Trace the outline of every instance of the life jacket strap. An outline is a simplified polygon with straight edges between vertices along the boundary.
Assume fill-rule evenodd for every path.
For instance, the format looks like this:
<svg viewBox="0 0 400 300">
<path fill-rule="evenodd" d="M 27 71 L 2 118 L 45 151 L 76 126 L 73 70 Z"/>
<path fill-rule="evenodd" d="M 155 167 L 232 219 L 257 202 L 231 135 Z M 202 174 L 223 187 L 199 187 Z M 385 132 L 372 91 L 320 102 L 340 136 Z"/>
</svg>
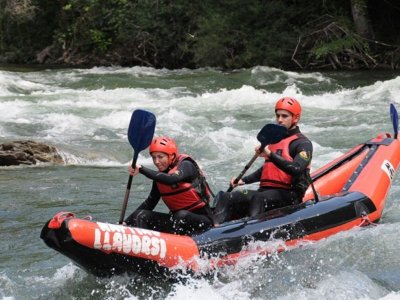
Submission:
<svg viewBox="0 0 400 300">
<path fill-rule="evenodd" d="M 200 204 L 204 203 L 204 201 L 203 200 L 199 200 L 195 202 L 190 205 L 180 209 L 179 210 L 185 210 L 191 211 L 191 209 L 199 205 Z M 173 213 L 177 211 L 178 211 L 177 209 L 176 211 L 172 211 Z"/>
<path fill-rule="evenodd" d="M 259 181 L 262 183 L 271 183 L 277 185 L 279 185 L 283 187 L 288 188 L 288 189 L 292 187 L 292 185 L 290 184 L 285 183 L 280 181 L 272 180 L 265 180 L 267 179 Z M 261 186 L 263 186 L 262 184 Z"/>
</svg>

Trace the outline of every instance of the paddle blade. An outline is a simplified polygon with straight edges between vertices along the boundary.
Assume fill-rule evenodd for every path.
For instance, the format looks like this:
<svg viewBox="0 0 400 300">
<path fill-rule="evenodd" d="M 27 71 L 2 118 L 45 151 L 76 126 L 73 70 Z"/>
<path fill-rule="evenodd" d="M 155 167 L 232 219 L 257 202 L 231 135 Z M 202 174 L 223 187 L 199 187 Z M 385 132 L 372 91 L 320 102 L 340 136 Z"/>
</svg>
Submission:
<svg viewBox="0 0 400 300">
<path fill-rule="evenodd" d="M 257 136 L 258 141 L 261 143 L 261 147 L 263 148 L 267 145 L 272 144 L 274 144 L 280 141 L 285 137 L 287 136 L 287 128 L 284 126 L 276 124 L 266 124 L 260 131 Z"/>
<path fill-rule="evenodd" d="M 390 104 L 390 115 L 393 126 L 394 132 L 394 138 L 397 139 L 398 133 L 398 113 L 394 105 L 395 104 Z"/>
<path fill-rule="evenodd" d="M 155 115 L 150 112 L 138 109 L 133 112 L 128 130 L 128 138 L 129 142 L 137 153 L 146 148 L 150 145 L 154 135 L 155 127 L 156 123 L 156 119 Z"/>
</svg>

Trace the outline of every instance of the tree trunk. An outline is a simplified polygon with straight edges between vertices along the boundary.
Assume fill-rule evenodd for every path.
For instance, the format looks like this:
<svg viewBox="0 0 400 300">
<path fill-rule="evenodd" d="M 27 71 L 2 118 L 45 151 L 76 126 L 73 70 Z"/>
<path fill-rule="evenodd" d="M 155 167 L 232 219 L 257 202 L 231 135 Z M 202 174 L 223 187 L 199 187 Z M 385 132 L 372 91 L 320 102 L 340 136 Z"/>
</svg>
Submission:
<svg viewBox="0 0 400 300">
<path fill-rule="evenodd" d="M 374 35 L 370 21 L 368 16 L 367 3 L 368 0 L 351 0 L 351 3 L 353 19 L 357 33 L 361 36 L 365 38 L 372 39 L 374 39 Z"/>
</svg>

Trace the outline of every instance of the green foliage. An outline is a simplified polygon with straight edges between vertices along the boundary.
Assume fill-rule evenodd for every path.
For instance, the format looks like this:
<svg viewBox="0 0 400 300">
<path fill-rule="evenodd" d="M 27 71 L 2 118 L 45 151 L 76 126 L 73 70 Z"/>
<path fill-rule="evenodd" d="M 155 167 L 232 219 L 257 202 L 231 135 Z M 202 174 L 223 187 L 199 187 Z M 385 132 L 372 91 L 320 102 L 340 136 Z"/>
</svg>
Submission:
<svg viewBox="0 0 400 300">
<path fill-rule="evenodd" d="M 16 63 L 24 63 L 34 61 L 36 53 L 40 50 L 52 43 L 52 37 L 57 21 L 57 13 L 59 9 L 58 1 L 48 0 L 26 0 L 22 1 L 12 0 L 0 0 L 0 60 Z"/>
<path fill-rule="evenodd" d="M 311 54 L 313 55 L 318 59 L 322 57 L 324 57 L 330 54 L 337 54 L 341 52 L 346 49 L 352 48 L 356 42 L 353 38 L 345 37 L 344 38 L 340 38 L 332 41 L 326 42 L 319 41 L 311 50 Z"/>
<path fill-rule="evenodd" d="M 237 0 L 229 1 L 208 1 L 205 8 L 206 14 L 198 19 L 198 28 L 195 33 L 196 38 L 193 49 L 194 61 L 199 65 L 220 66 L 228 68 L 237 68 L 263 64 L 276 65 L 290 55 L 288 49 L 295 46 L 298 32 L 296 22 L 292 22 L 290 15 L 294 13 L 293 6 L 287 4 L 283 1 L 264 1 L 250 0 L 245 2 Z"/>
<path fill-rule="evenodd" d="M 195 1 L 191 0 L 32 0 L 0 0 L 0 59 L 16 62 L 33 62 L 39 51 L 51 45 L 53 50 L 53 61 L 88 63 L 104 63 L 126 65 L 142 65 L 160 68 L 205 67 L 240 68 L 258 65 L 266 65 L 278 67 L 293 67 L 291 58 L 300 36 L 305 32 L 312 32 L 321 15 L 326 14 L 348 29 L 353 27 L 349 0 L 316 1 L 312 0 L 293 1 L 277 0 L 222 0 L 218 1 L 212 0 Z M 370 12 L 374 12 L 376 31 L 381 37 L 397 41 L 400 28 L 400 21 L 394 13 L 396 6 L 395 0 L 388 0 L 383 3 L 368 2 Z M 318 58 L 342 51 L 347 48 L 356 47 L 369 51 L 367 43 L 354 38 L 350 33 L 345 37 L 339 36 L 333 40 L 322 40 L 307 49 L 312 56 Z"/>
<path fill-rule="evenodd" d="M 92 29 L 90 32 L 92 41 L 96 44 L 97 48 L 102 52 L 106 52 L 112 43 L 112 39 L 108 37 L 102 32 L 101 31 Z"/>
<path fill-rule="evenodd" d="M 78 52 L 85 54 L 104 53 L 111 47 L 114 33 L 112 26 L 112 15 L 114 11 L 114 6 L 118 5 L 121 1 L 109 0 L 111 1 L 99 0 L 84 1 L 76 0 L 68 0 L 63 6 L 60 12 L 59 28 L 55 31 L 56 42 L 64 48 L 72 52 Z"/>
</svg>

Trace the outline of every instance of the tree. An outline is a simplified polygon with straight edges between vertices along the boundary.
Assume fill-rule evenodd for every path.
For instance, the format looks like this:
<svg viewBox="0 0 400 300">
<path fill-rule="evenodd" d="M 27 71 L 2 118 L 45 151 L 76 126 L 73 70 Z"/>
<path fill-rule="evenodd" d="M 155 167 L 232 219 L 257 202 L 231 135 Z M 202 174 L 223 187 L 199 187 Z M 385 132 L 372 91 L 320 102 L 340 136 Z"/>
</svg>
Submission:
<svg viewBox="0 0 400 300">
<path fill-rule="evenodd" d="M 356 31 L 359 35 L 365 38 L 370 39 L 374 39 L 374 35 L 368 13 L 367 0 L 351 0 L 351 7 L 353 19 Z"/>
</svg>

